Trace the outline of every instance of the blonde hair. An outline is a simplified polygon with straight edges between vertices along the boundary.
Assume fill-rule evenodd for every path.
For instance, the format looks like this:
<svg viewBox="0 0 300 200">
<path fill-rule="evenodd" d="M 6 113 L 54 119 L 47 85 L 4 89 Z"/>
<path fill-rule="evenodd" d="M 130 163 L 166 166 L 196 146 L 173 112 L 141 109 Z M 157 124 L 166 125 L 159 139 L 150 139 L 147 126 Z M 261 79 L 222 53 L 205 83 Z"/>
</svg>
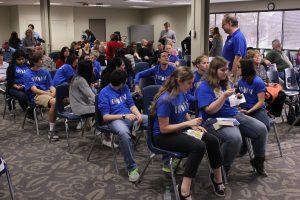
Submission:
<svg viewBox="0 0 300 200">
<path fill-rule="evenodd" d="M 246 59 L 251 59 L 256 55 L 261 55 L 261 53 L 257 50 L 248 50 L 247 52 Z"/>
<path fill-rule="evenodd" d="M 206 58 L 206 59 L 210 58 L 208 56 L 203 54 L 203 55 L 198 56 L 193 62 L 192 60 L 193 65 L 195 66 L 200 63 Z"/>
<path fill-rule="evenodd" d="M 158 92 L 154 97 L 153 102 L 150 108 L 150 112 L 151 116 L 154 116 L 156 112 L 156 104 L 158 99 L 163 93 L 168 92 L 170 93 L 170 97 L 174 97 L 178 94 L 179 90 L 179 82 L 184 82 L 193 79 L 194 76 L 193 73 L 190 68 L 186 67 L 178 67 L 166 81 L 163 86 L 162 86 Z"/>
</svg>

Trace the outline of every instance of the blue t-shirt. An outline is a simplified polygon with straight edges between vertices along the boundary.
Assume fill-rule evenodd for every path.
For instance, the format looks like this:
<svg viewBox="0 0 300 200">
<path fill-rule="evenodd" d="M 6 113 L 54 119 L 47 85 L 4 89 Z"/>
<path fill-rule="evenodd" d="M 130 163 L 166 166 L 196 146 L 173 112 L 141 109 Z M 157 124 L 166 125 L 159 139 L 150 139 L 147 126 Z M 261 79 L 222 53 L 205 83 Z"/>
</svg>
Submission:
<svg viewBox="0 0 300 200">
<path fill-rule="evenodd" d="M 52 79 L 50 74 L 48 70 L 44 69 L 39 69 L 38 71 L 30 70 L 27 70 L 24 75 L 25 87 L 25 91 L 29 91 L 30 93 L 29 98 L 30 96 L 31 101 L 33 101 L 35 94 L 31 92 L 30 88 L 31 89 L 34 85 L 35 86 L 39 89 L 44 91 L 48 91 L 49 90 L 52 85 L 53 87 Z"/>
<path fill-rule="evenodd" d="M 244 58 L 246 56 L 247 50 L 247 45 L 246 40 L 243 34 L 240 30 L 241 29 L 237 29 L 233 34 L 228 36 L 223 48 L 222 56 L 229 62 L 229 64 L 228 66 L 230 71 L 232 68 L 232 67 L 235 56 L 240 56 Z"/>
<path fill-rule="evenodd" d="M 99 80 L 101 75 L 101 66 L 100 61 L 99 63 L 96 59 L 93 63 L 95 78 L 97 80 Z"/>
<path fill-rule="evenodd" d="M 218 117 L 222 118 L 231 117 L 235 116 L 238 112 L 237 108 L 235 107 L 230 107 L 230 103 L 228 97 L 227 99 L 219 111 L 213 114 L 209 114 L 204 111 L 204 109 L 207 105 L 208 106 L 218 98 L 215 93 L 213 89 L 208 83 L 207 81 L 202 81 L 199 87 L 196 91 L 196 95 L 198 102 L 198 107 L 201 113 L 204 120 L 208 119 L 209 118 L 218 118 Z M 225 87 L 221 89 L 223 92 L 227 90 L 226 89 Z"/>
<path fill-rule="evenodd" d="M 135 85 L 138 85 L 141 78 L 154 76 L 156 86 L 157 85 L 163 85 L 163 84 L 169 76 L 170 77 L 173 72 L 176 68 L 174 66 L 170 65 L 165 69 L 167 70 L 162 70 L 160 65 L 158 65 L 151 68 L 140 72 L 136 74 L 136 76 L 134 82 Z"/>
<path fill-rule="evenodd" d="M 24 87 L 24 76 L 25 72 L 29 69 L 27 65 L 24 64 L 20 66 L 16 65 L 15 68 L 15 84 L 23 85 Z"/>
<path fill-rule="evenodd" d="M 100 91 L 100 93 L 98 97 L 98 108 L 103 116 L 107 114 L 114 114 L 112 115 L 121 114 L 131 114 L 131 112 L 130 108 L 135 105 L 133 100 L 129 89 L 127 85 L 124 86 L 124 87 L 117 91 L 112 88 L 111 83 L 104 88 Z"/>
<path fill-rule="evenodd" d="M 71 78 L 75 75 L 75 70 L 72 66 L 68 64 L 65 64 L 58 69 L 57 70 L 53 79 L 53 84 L 55 87 L 64 83 L 69 82 Z"/>
<path fill-rule="evenodd" d="M 241 104 L 240 107 L 246 110 L 248 110 L 252 108 L 258 101 L 258 97 L 257 94 L 266 91 L 265 83 L 264 82 L 260 77 L 256 76 L 255 76 L 253 80 L 252 84 L 249 85 L 244 79 L 240 79 L 238 82 L 238 91 L 243 94 L 244 94 L 246 101 L 246 103 Z"/>
<path fill-rule="evenodd" d="M 201 76 L 196 70 L 194 73 L 194 82 L 192 87 L 187 93 L 187 97 L 189 101 L 189 102 L 193 102 L 196 101 L 195 92 L 196 90 L 199 86 L 201 80 Z"/>
<path fill-rule="evenodd" d="M 171 54 L 169 57 L 169 62 L 175 63 L 175 62 L 179 61 L 179 58 L 176 56 Z"/>
<path fill-rule="evenodd" d="M 177 124 L 186 121 L 185 117 L 189 110 L 189 105 L 188 100 L 185 94 L 184 93 L 180 93 L 176 96 L 175 97 L 171 97 L 169 92 L 164 92 L 158 99 L 156 105 L 156 114 L 154 119 L 154 123 L 153 132 L 154 136 L 160 135 L 160 128 L 159 126 L 158 117 L 167 118 L 168 116 L 169 120 L 169 124 Z"/>
</svg>

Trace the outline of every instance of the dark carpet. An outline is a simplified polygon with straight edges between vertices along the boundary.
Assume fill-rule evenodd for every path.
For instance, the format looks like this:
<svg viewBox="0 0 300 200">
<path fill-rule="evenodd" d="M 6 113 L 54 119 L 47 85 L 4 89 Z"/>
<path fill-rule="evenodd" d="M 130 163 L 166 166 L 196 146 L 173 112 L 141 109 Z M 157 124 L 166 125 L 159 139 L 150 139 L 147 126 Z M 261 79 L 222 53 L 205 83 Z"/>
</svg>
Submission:
<svg viewBox="0 0 300 200">
<path fill-rule="evenodd" d="M 0 153 L 5 159 L 9 167 L 17 199 L 23 200 L 32 199 L 40 199 L 47 200 L 60 199 L 81 200 L 86 199 L 90 200 L 103 199 L 118 200 L 116 199 L 152 200 L 156 199 L 163 200 L 167 196 L 166 189 L 172 186 L 170 178 L 161 171 L 162 164 L 159 155 L 150 166 L 141 182 L 137 187 L 130 183 L 124 168 L 122 156 L 119 152 L 117 156 L 120 171 L 120 175 L 116 174 L 113 166 L 111 149 L 98 144 L 92 154 L 90 162 L 85 161 L 92 141 L 88 136 L 93 132 L 87 133 L 82 137 L 80 132 L 71 128 L 71 135 L 72 153 L 67 152 L 66 139 L 62 138 L 59 142 L 49 144 L 47 139 L 48 123 L 40 124 L 40 136 L 37 136 L 33 124 L 26 124 L 25 130 L 21 130 L 21 122 L 24 114 L 18 109 L 15 120 L 8 114 L 0 123 Z M 287 200 L 300 199 L 300 128 L 296 127 L 292 131 L 288 132 L 289 125 L 285 123 L 278 123 L 277 126 L 283 150 L 283 157 L 279 157 L 278 147 L 272 130 L 269 135 L 266 166 L 269 176 L 265 178 L 257 177 L 251 171 L 248 156 L 236 159 L 226 187 L 226 199 L 254 199 L 258 200 L 275 199 L 283 199 Z M 203 159 L 196 178 L 193 182 L 192 194 L 194 199 L 221 199 L 214 195 L 208 177 L 208 166 L 205 158 Z M 138 145 L 135 157 L 140 169 L 144 166 L 149 155 L 144 137 Z M 0 181 L 0 199 L 10 199 L 9 192 L 5 176 L 1 176 Z M 63 122 L 58 122 L 58 128 L 60 136 L 65 137 Z M 3 101 L 1 101 L 0 108 L 3 111 Z M 179 174 L 178 180 L 182 179 Z"/>
</svg>

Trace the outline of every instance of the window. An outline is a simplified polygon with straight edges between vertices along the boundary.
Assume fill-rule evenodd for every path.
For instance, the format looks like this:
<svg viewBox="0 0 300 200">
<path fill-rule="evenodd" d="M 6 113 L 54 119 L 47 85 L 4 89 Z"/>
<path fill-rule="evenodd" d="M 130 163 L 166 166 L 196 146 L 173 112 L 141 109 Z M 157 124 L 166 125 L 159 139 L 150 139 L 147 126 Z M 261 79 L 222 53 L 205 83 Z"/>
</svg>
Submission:
<svg viewBox="0 0 300 200">
<path fill-rule="evenodd" d="M 259 15 L 259 38 L 259 48 L 272 48 L 272 41 L 275 39 L 279 39 L 281 42 L 282 30 L 282 14 L 281 10 L 276 12 L 260 12 Z"/>
<path fill-rule="evenodd" d="M 284 31 L 283 48 L 286 49 L 299 49 L 300 47 L 300 41 L 299 37 L 300 27 L 300 11 L 286 11 L 285 14 L 283 23 L 284 27 Z"/>
<path fill-rule="evenodd" d="M 240 30 L 241 30 L 245 37 L 247 42 L 247 46 L 256 48 L 257 46 L 257 23 L 258 13 L 254 12 L 252 13 L 237 13 L 236 15 L 239 25 Z"/>
<path fill-rule="evenodd" d="M 211 28 L 215 27 L 215 21 L 216 15 L 214 14 L 210 14 L 210 17 L 209 21 L 210 19 L 209 24 L 209 28 Z"/>
</svg>

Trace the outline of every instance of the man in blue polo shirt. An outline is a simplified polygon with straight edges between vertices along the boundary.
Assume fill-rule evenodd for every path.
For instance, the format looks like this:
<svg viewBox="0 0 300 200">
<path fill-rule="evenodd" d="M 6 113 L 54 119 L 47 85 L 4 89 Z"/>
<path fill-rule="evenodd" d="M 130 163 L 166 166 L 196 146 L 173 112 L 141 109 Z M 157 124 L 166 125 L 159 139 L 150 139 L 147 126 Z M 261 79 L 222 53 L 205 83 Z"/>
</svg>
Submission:
<svg viewBox="0 0 300 200">
<path fill-rule="evenodd" d="M 225 14 L 222 21 L 222 27 L 227 34 L 229 34 L 226 41 L 224 46 L 223 49 L 222 55 L 229 63 L 228 67 L 231 72 L 235 75 L 237 72 L 237 67 L 240 60 L 246 56 L 247 50 L 247 45 L 246 40 L 243 34 L 238 27 L 238 22 L 235 16 L 229 15 L 230 14 Z"/>
<path fill-rule="evenodd" d="M 126 165 L 130 182 L 136 182 L 139 176 L 137 165 L 133 157 L 133 146 L 131 138 L 131 130 L 134 124 L 137 128 L 140 125 L 147 129 L 148 123 L 148 119 L 146 115 L 141 115 L 141 114 L 135 105 L 130 93 L 128 86 L 126 85 L 127 79 L 127 75 L 125 71 L 119 69 L 112 72 L 110 76 L 110 84 L 101 90 L 98 97 L 99 101 L 98 105 L 97 105 L 103 117 L 104 122 L 107 122 L 110 129 L 117 133 L 119 141 L 119 146 L 124 158 Z"/>
</svg>

